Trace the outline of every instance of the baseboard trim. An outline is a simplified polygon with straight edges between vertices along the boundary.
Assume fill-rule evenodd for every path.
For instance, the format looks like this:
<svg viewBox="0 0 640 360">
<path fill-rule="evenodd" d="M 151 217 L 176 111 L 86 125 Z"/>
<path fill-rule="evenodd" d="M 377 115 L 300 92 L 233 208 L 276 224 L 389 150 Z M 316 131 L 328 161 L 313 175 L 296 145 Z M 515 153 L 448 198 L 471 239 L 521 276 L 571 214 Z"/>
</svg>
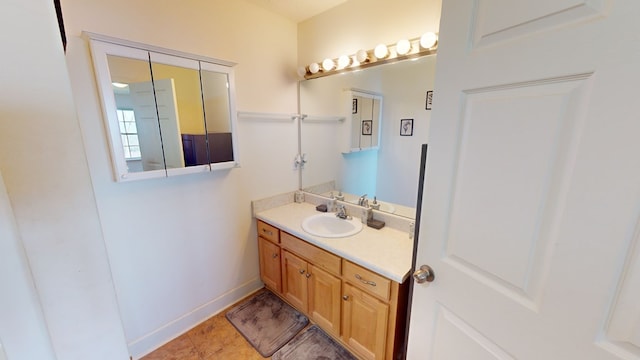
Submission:
<svg viewBox="0 0 640 360">
<path fill-rule="evenodd" d="M 133 359 L 139 359 L 156 349 L 176 338 L 205 320 L 217 314 L 231 305 L 248 296 L 264 286 L 262 282 L 258 277 L 251 280 L 199 307 L 177 319 L 129 343 L 128 346 L 130 354 Z"/>
</svg>

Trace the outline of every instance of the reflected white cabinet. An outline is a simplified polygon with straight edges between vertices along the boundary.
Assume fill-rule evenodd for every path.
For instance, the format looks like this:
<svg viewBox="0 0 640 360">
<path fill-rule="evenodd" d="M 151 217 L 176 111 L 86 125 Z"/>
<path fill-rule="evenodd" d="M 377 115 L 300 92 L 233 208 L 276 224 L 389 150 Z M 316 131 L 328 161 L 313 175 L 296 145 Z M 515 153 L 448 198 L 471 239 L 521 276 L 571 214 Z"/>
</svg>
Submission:
<svg viewBox="0 0 640 360">
<path fill-rule="evenodd" d="M 350 131 L 349 152 L 354 152 L 366 150 L 375 150 L 379 148 L 380 144 L 380 135 L 382 116 L 382 95 L 365 91 L 352 89 L 347 91 L 350 111 L 350 116 L 346 117 L 350 120 Z"/>
</svg>

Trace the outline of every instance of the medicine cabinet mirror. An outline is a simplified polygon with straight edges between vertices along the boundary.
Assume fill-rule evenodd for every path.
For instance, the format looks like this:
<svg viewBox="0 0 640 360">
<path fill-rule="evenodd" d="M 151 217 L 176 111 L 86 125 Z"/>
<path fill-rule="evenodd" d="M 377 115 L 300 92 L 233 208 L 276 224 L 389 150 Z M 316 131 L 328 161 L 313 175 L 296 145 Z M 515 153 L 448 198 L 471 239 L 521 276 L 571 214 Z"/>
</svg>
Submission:
<svg viewBox="0 0 640 360">
<path fill-rule="evenodd" d="M 98 88 L 101 96 L 115 177 L 118 182 L 226 169 L 238 166 L 237 149 L 234 77 L 232 63 L 214 59 L 92 34 L 86 34 L 89 38 Z"/>
</svg>

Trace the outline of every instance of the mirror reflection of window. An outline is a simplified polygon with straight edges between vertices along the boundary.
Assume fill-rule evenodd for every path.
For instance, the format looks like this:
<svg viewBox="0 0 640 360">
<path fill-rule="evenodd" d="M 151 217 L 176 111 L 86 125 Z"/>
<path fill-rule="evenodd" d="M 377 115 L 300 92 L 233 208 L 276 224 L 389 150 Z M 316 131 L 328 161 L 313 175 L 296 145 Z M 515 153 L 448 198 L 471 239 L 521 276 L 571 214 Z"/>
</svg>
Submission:
<svg viewBox="0 0 640 360">
<path fill-rule="evenodd" d="M 111 55 L 107 55 L 107 59 L 111 76 L 112 88 L 114 95 L 117 109 L 131 109 L 135 123 L 137 147 L 136 151 L 137 159 L 128 159 L 126 153 L 127 149 L 125 145 L 130 138 L 122 138 L 122 127 L 120 131 L 122 146 L 125 152 L 126 165 L 129 172 L 140 172 L 150 170 L 164 170 L 165 165 L 161 140 L 155 108 L 155 99 L 152 89 L 151 74 L 148 62 L 142 55 L 140 59 Z"/>
<path fill-rule="evenodd" d="M 117 114 L 120 130 L 125 158 L 127 161 L 136 160 L 140 160 L 141 157 L 134 111 L 131 109 L 118 109 Z"/>
</svg>

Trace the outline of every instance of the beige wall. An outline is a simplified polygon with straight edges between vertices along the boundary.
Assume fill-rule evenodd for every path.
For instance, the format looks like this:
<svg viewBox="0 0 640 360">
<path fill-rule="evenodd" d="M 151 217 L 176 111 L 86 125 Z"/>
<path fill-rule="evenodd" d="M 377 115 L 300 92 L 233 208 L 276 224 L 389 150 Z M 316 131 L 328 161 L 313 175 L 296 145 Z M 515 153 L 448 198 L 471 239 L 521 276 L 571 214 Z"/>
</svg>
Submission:
<svg viewBox="0 0 640 360">
<path fill-rule="evenodd" d="M 421 36 L 424 32 L 437 32 L 439 28 L 441 5 L 441 0 L 349 0 L 341 5 L 298 24 L 298 62 L 300 66 L 307 65 L 313 62 L 320 62 L 326 58 L 336 58 L 343 54 L 353 54 L 360 49 L 370 50 L 380 43 L 390 45 L 403 38 L 413 38 Z"/>
</svg>

